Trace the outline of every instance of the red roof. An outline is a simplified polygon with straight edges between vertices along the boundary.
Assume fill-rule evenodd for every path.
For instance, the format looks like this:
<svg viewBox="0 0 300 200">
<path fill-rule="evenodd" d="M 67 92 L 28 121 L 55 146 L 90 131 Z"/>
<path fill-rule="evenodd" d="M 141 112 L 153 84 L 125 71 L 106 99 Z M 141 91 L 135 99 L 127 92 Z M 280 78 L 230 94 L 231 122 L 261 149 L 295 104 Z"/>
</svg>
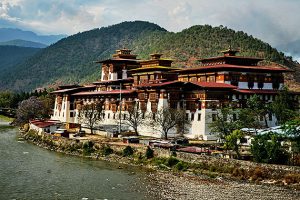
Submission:
<svg viewBox="0 0 300 200">
<path fill-rule="evenodd" d="M 74 92 L 75 90 L 86 89 L 94 88 L 97 86 L 95 85 L 86 85 L 84 86 L 73 88 L 64 89 L 58 90 L 51 92 L 53 94 L 57 93 L 61 93 L 72 92 L 72 91 Z"/>
<path fill-rule="evenodd" d="M 94 82 L 94 84 L 100 84 L 105 83 L 103 84 L 108 83 L 123 82 L 129 81 L 133 81 L 133 79 L 134 78 L 130 77 L 126 79 L 109 80 L 106 80 Z"/>
<path fill-rule="evenodd" d="M 254 94 L 278 94 L 279 92 L 279 90 L 268 90 L 252 89 L 237 89 L 234 91 L 237 91 L 239 93 Z"/>
<path fill-rule="evenodd" d="M 137 87 L 158 87 L 172 84 L 179 83 L 183 83 L 183 82 L 176 80 L 172 81 L 171 81 L 159 83 L 146 83 L 137 85 Z"/>
<path fill-rule="evenodd" d="M 224 58 L 226 59 L 227 58 L 239 59 L 248 60 L 253 60 L 260 61 L 264 59 L 260 58 L 252 57 L 236 56 L 230 56 L 226 55 L 228 56 L 220 56 L 212 57 L 208 58 L 200 59 L 200 61 L 205 61 L 216 60 Z"/>
<path fill-rule="evenodd" d="M 274 67 L 256 66 L 244 66 L 236 65 L 224 64 L 220 64 L 218 65 L 202 66 L 193 68 L 189 68 L 185 69 L 176 70 L 176 72 L 181 72 L 198 71 L 216 70 L 229 70 L 233 69 L 238 70 L 238 69 L 247 71 L 248 70 L 262 70 L 267 71 L 284 72 L 288 72 L 293 70 L 283 68 L 281 67 Z"/>
<path fill-rule="evenodd" d="M 234 85 L 224 83 L 208 82 L 198 82 L 194 81 L 196 82 L 189 82 L 192 83 L 204 88 L 222 88 L 235 89 L 238 87 L 236 86 L 232 86 Z"/>
<path fill-rule="evenodd" d="M 36 120 L 32 120 L 34 121 L 30 121 L 30 123 L 40 128 L 44 128 L 47 127 L 60 123 L 60 121 L 50 120 L 46 121 Z"/>
<path fill-rule="evenodd" d="M 87 95 L 95 95 L 110 94 L 120 94 L 120 90 L 113 90 L 109 91 L 100 91 L 84 92 L 80 92 L 72 94 L 72 95 L 76 96 Z M 121 94 L 128 94 L 136 92 L 136 90 L 121 90 Z"/>
</svg>

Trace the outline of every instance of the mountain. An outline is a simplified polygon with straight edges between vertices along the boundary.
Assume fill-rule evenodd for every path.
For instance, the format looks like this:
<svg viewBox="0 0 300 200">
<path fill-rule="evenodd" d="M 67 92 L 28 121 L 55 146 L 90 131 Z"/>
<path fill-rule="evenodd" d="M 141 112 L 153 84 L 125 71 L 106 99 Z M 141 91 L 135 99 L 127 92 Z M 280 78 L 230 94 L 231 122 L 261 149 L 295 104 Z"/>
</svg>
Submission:
<svg viewBox="0 0 300 200">
<path fill-rule="evenodd" d="M 21 47 L 16 46 L 0 46 L 0 67 L 1 75 L 2 73 L 5 77 L 6 71 L 12 70 L 15 65 L 20 63 L 24 61 L 35 54 L 41 49 L 37 48 Z M 13 78 L 15 77 L 10 77 Z M 3 84 L 5 83 L 0 83 Z"/>
<path fill-rule="evenodd" d="M 29 41 L 17 39 L 16 40 L 12 40 L 4 42 L 0 42 L 0 45 L 3 46 L 16 46 L 25 47 L 40 48 L 44 48 L 48 46 L 46 45 L 41 43 Z"/>
<path fill-rule="evenodd" d="M 10 28 L 0 28 L 0 42 L 4 42 L 17 39 L 24 40 L 41 43 L 44 44 L 49 45 L 54 43 L 61 39 L 66 37 L 66 35 L 38 35 L 35 33 L 30 31 L 26 31 L 18 29 Z"/>
<path fill-rule="evenodd" d="M 187 66 L 195 66 L 199 64 L 197 60 L 203 58 L 219 55 L 221 50 L 227 49 L 230 45 L 234 48 L 240 49 L 240 55 L 245 56 L 256 56 L 265 58 L 270 62 L 274 62 L 286 65 L 294 69 L 298 67 L 291 61 L 287 60 L 283 53 L 279 52 L 268 44 L 249 35 L 241 31 L 235 31 L 222 26 L 214 27 L 207 25 L 200 25 L 194 26 L 177 33 L 169 32 L 155 24 L 141 21 L 125 22 L 107 27 L 92 30 L 76 34 L 63 39 L 52 45 L 42 50 L 24 62 L 17 65 L 4 73 L 0 73 L 0 89 L 29 90 L 57 83 L 81 83 L 88 82 L 100 79 L 100 66 L 93 61 L 110 58 L 116 50 L 124 47 L 133 49 L 133 53 L 138 54 L 140 59 L 148 59 L 151 52 L 163 53 L 165 58 L 170 58 L 174 60 L 174 66 L 182 67 Z"/>
</svg>

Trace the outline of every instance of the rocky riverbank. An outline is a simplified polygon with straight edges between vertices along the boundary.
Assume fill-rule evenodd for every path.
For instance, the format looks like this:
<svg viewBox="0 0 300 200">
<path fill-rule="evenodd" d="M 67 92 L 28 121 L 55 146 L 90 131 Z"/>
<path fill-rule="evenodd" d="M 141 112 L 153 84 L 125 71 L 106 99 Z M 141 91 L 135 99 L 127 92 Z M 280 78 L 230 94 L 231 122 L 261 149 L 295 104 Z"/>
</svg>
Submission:
<svg viewBox="0 0 300 200">
<path fill-rule="evenodd" d="M 186 174 L 180 174 L 180 175 L 169 173 L 155 172 L 157 173 L 150 174 L 149 178 L 156 183 L 154 188 L 148 188 L 151 190 L 150 192 L 160 191 L 159 195 L 161 200 L 162 199 L 195 200 L 196 199 L 200 200 L 201 199 L 213 200 L 226 199 L 230 200 L 234 199 L 245 200 L 251 199 L 268 200 L 292 200 L 300 199 L 300 192 L 296 190 L 293 190 L 282 187 L 272 185 L 260 184 L 253 184 L 245 182 L 237 181 L 233 181 L 219 177 L 212 179 L 208 178 L 204 176 L 197 176 Z"/>
<path fill-rule="evenodd" d="M 155 154 L 155 158 L 147 159 L 145 156 L 146 147 L 137 147 L 133 148 L 134 153 L 129 156 L 124 155 L 125 145 L 114 145 L 97 141 L 84 141 L 65 139 L 54 140 L 48 135 L 38 135 L 31 131 L 27 132 L 23 132 L 21 136 L 39 146 L 50 150 L 72 155 L 81 156 L 113 162 L 119 163 L 121 169 L 123 164 L 142 166 L 146 169 L 150 169 L 149 178 L 154 183 L 153 188 L 149 188 L 149 192 L 155 194 L 158 192 L 162 199 L 233 199 L 274 199 L 278 197 L 277 199 L 300 199 L 299 192 L 300 169 L 296 167 L 284 166 L 276 166 L 260 164 L 249 162 L 216 158 L 177 153 L 177 157 L 170 156 L 170 152 L 159 149 L 154 149 Z"/>
</svg>

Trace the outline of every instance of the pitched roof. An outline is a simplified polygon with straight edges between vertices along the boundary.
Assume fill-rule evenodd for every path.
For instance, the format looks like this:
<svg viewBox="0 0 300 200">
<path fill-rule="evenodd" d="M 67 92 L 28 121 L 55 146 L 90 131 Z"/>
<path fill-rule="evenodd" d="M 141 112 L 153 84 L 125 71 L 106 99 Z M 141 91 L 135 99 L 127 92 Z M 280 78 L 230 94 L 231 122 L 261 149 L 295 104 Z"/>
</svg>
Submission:
<svg viewBox="0 0 300 200">
<path fill-rule="evenodd" d="M 248 71 L 259 70 L 268 71 L 273 72 L 271 71 L 278 72 L 291 72 L 292 70 L 280 67 L 275 67 L 257 66 L 242 66 L 238 65 L 222 64 L 217 64 L 219 65 L 199 66 L 201 67 L 188 68 L 177 70 L 174 71 L 181 73 L 180 72 L 199 71 L 207 71 L 226 70 L 231 70 Z"/>
<path fill-rule="evenodd" d="M 237 86 L 236 86 L 229 84 L 224 83 L 208 82 L 202 82 L 192 81 L 194 82 L 189 82 L 191 83 L 199 86 L 205 88 L 222 88 L 233 89 L 237 89 Z"/>
<path fill-rule="evenodd" d="M 94 88 L 97 86 L 95 85 L 86 85 L 84 86 L 79 87 L 64 89 L 62 89 L 51 92 L 51 94 L 61 93 L 74 92 L 77 90 L 81 90 L 84 89 L 82 90 Z"/>
<path fill-rule="evenodd" d="M 178 83 L 185 83 L 177 80 L 173 80 L 175 81 L 170 81 L 158 83 L 145 83 L 137 85 L 136 87 L 159 87 L 173 84 Z"/>
<path fill-rule="evenodd" d="M 253 89 L 236 89 L 235 91 L 239 93 L 250 94 L 277 94 L 281 91 L 277 90 L 269 90 Z"/>
<path fill-rule="evenodd" d="M 84 92 L 80 92 L 72 94 L 73 96 L 77 96 L 92 95 L 98 95 L 113 94 L 120 94 L 121 91 L 121 94 L 128 94 L 136 92 L 136 90 L 112 90 L 110 91 L 100 91 Z"/>
<path fill-rule="evenodd" d="M 40 128 L 43 128 L 48 127 L 53 125 L 61 123 L 59 122 L 61 121 L 49 120 L 45 121 L 39 120 L 33 120 L 31 121 L 30 122 L 30 123 Z"/>
</svg>

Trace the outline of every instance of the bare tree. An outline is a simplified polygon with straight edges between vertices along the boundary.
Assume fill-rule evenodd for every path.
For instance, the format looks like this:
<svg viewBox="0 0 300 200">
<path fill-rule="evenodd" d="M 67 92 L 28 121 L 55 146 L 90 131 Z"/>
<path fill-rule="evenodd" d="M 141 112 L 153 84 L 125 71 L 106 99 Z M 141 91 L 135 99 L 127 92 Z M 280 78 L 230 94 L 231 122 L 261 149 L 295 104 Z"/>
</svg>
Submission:
<svg viewBox="0 0 300 200">
<path fill-rule="evenodd" d="M 144 124 L 144 113 L 140 110 L 138 108 L 138 104 L 136 104 L 130 109 L 128 111 L 129 114 L 125 116 L 125 121 L 124 119 L 123 124 L 128 126 L 134 129 L 136 135 L 138 135 L 138 127 Z"/>
<path fill-rule="evenodd" d="M 190 124 L 190 122 L 186 119 L 185 114 L 186 113 L 181 110 L 178 110 L 170 108 L 166 108 L 160 110 L 155 113 L 152 113 L 152 116 L 148 116 L 150 117 L 149 124 L 155 131 L 159 131 L 163 136 L 166 139 L 168 139 L 168 134 L 170 130 L 175 128 L 182 127 L 182 123 L 183 124 L 186 126 Z"/>
<path fill-rule="evenodd" d="M 19 105 L 16 114 L 16 118 L 13 123 L 13 124 L 18 125 L 23 125 L 29 122 L 29 120 L 37 118 L 42 118 L 45 111 L 44 106 L 42 101 L 37 98 L 38 97 L 33 96 L 26 100 L 23 100 Z"/>
<path fill-rule="evenodd" d="M 81 124 L 85 124 L 90 130 L 92 135 L 96 125 L 101 121 L 102 121 L 103 117 L 102 112 L 103 114 L 103 107 L 102 103 L 97 102 L 97 103 L 86 104 L 82 106 L 80 110 L 79 111 L 79 115 L 78 119 Z"/>
</svg>

